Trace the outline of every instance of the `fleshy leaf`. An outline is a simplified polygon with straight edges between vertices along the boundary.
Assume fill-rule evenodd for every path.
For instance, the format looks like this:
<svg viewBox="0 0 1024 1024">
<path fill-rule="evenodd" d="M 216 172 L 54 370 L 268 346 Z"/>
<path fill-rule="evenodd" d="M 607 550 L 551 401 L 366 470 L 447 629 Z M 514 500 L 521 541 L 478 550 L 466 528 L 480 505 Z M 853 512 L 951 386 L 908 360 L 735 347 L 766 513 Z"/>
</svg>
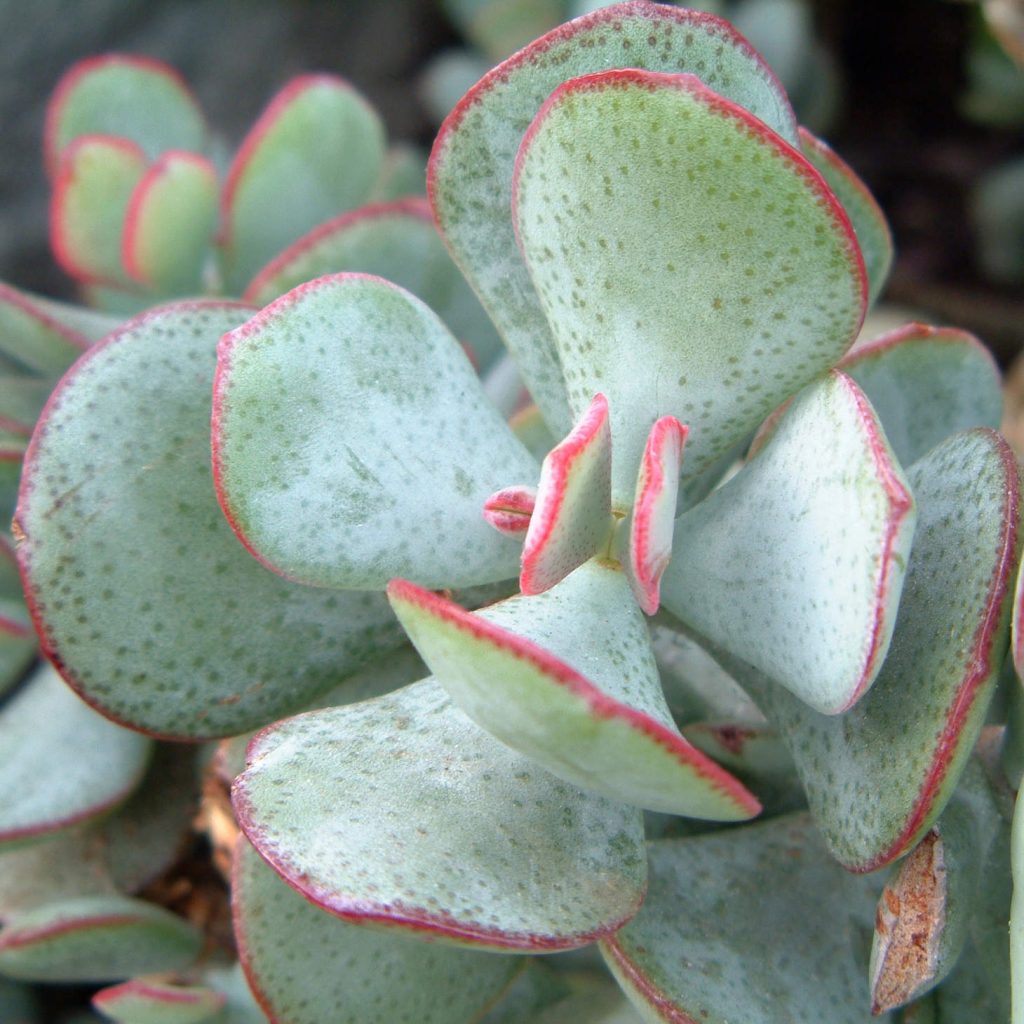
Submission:
<svg viewBox="0 0 1024 1024">
<path fill-rule="evenodd" d="M 893 240 L 886 218 L 873 196 L 855 172 L 825 143 L 801 126 L 800 133 L 800 148 L 804 155 L 817 170 L 840 201 L 854 228 L 858 244 L 863 256 L 868 280 L 869 305 L 873 305 L 883 290 L 893 261 Z"/>
<path fill-rule="evenodd" d="M 256 271 L 287 246 L 320 223 L 366 202 L 381 169 L 384 153 L 384 128 L 377 114 L 349 84 L 336 76 L 321 74 L 294 78 L 273 98 L 243 142 L 229 170 L 222 200 L 224 273 L 228 292 L 240 293 Z"/>
<path fill-rule="evenodd" d="M 524 959 L 426 942 L 391 930 L 380 931 L 339 920 L 306 900 L 281 880 L 263 861 L 243 836 L 234 850 L 233 903 L 236 933 L 240 956 L 252 986 L 271 1019 L 300 1024 L 470 1024 L 496 998 L 524 965 Z"/>
<path fill-rule="evenodd" d="M 967 939 L 970 920 L 977 904 L 986 854 L 997 830 L 998 814 L 980 768 L 976 764 L 967 768 L 962 782 L 938 821 L 901 863 L 887 883 L 878 904 L 869 975 L 871 982 L 873 1012 L 878 1013 L 907 1003 L 937 986 L 956 964 Z"/>
<path fill-rule="evenodd" d="M 642 1019 L 617 986 L 606 974 L 587 971 L 557 973 L 535 958 L 515 982 L 506 997 L 481 1020 L 479 1024 L 604 1024 L 642 1024 Z"/>
<path fill-rule="evenodd" d="M 218 189 L 216 170 L 210 161 L 196 154 L 180 151 L 172 151 L 164 154 L 150 166 L 133 191 L 128 205 L 122 242 L 122 260 L 125 271 L 137 282 L 162 294 L 184 295 L 201 291 L 203 262 L 212 245 L 216 224 Z"/>
<path fill-rule="evenodd" d="M 956 432 L 978 426 L 998 428 L 1002 419 L 1002 391 L 999 370 L 991 354 L 976 338 L 962 331 L 913 323 L 866 342 L 857 344 L 838 367 L 857 382 L 869 399 L 902 466 L 910 466 L 942 440 Z"/>
<path fill-rule="evenodd" d="M 146 160 L 141 148 L 125 139 L 101 136 L 81 136 L 63 152 L 54 189 L 50 213 L 50 241 L 55 258 L 65 272 L 83 282 L 92 284 L 125 285 L 129 280 L 122 263 L 121 238 L 131 196 L 146 172 Z"/>
<path fill-rule="evenodd" d="M 71 693 L 51 666 L 43 664 L 27 685 L 0 710 L 0 747 L 4 752 L 2 769 L 5 798 L 0 806 L 0 843 L 42 835 L 100 815 L 124 800 L 142 778 L 151 747 L 150 740 L 107 721 Z"/>
<path fill-rule="evenodd" d="M 627 70 L 607 72 L 569 81 L 554 92 L 533 121 L 519 151 L 512 189 L 518 242 L 554 335 L 571 407 L 578 414 L 598 389 L 608 396 L 614 442 L 612 486 L 615 503 L 629 507 L 650 426 L 659 415 L 671 414 L 690 427 L 684 478 L 694 478 L 755 427 L 778 404 L 836 362 L 856 337 L 866 303 L 863 264 L 847 216 L 807 161 L 752 114 L 710 90 L 697 77 Z"/>
<path fill-rule="evenodd" d="M 13 549 L 5 537 L 0 534 L 0 697 L 21 679 L 24 672 L 31 662 L 37 650 L 37 641 L 25 603 Z"/>
<path fill-rule="evenodd" d="M 15 362 L 27 372 L 56 377 L 63 373 L 88 346 L 90 339 L 55 315 L 54 311 L 39 298 L 0 282 L 0 354 Z"/>
<path fill-rule="evenodd" d="M 93 996 L 92 1005 L 106 1017 L 120 1024 L 201 1024 L 221 1018 L 217 1015 L 226 1002 L 225 996 L 207 987 L 173 984 L 158 976 L 154 978 L 137 978 L 100 991 Z"/>
<path fill-rule="evenodd" d="M 651 616 L 657 611 L 660 603 L 660 580 L 671 556 L 672 540 L 681 465 L 688 428 L 672 416 L 659 418 L 652 427 L 646 443 L 637 479 L 636 492 L 630 525 L 629 544 L 630 581 L 641 608 Z"/>
<path fill-rule="evenodd" d="M 488 496 L 505 483 L 537 479 L 537 465 L 485 399 L 478 379 L 461 348 L 434 313 L 403 289 L 375 277 L 343 274 L 316 280 L 281 298 L 221 342 L 214 402 L 214 472 L 222 507 L 237 533 L 262 562 L 287 577 L 320 586 L 378 588 L 394 576 L 408 576 L 429 587 L 468 586 L 515 576 L 519 544 L 488 526 L 480 510 Z"/>
<path fill-rule="evenodd" d="M 646 870 L 640 811 L 573 788 L 491 738 L 454 706 L 442 688 L 429 679 L 387 696 L 351 706 L 312 712 L 266 728 L 252 741 L 249 768 L 236 780 L 233 795 L 237 819 L 253 844 L 287 882 L 316 904 L 350 921 L 404 927 L 431 937 L 505 950 L 549 951 L 583 945 L 618 928 L 636 912 L 642 898 Z"/>
<path fill-rule="evenodd" d="M 324 223 L 286 249 L 260 271 L 245 290 L 246 300 L 262 306 L 288 291 L 316 277 L 341 272 L 359 272 L 380 276 L 410 291 L 437 313 L 456 337 L 469 344 L 483 366 L 491 365 L 501 345 L 493 325 L 450 257 L 436 229 L 426 199 L 408 198 L 397 201 L 361 207 Z"/>
<path fill-rule="evenodd" d="M 911 491 L 861 390 L 844 374 L 833 372 L 794 399 L 764 446 L 740 473 L 677 521 L 673 559 L 662 581 L 663 605 L 699 634 L 760 669 L 816 709 L 830 715 L 850 707 L 868 690 L 886 655 L 894 625 L 916 519 Z"/>
<path fill-rule="evenodd" d="M 385 203 L 414 196 L 421 197 L 425 195 L 426 187 L 426 151 L 412 145 L 398 143 L 387 150 L 378 178 L 369 197 L 369 201 L 377 203 Z"/>
<path fill-rule="evenodd" d="M 297 586 L 266 572 L 239 545 L 217 506 L 211 479 L 208 432 L 217 339 L 250 315 L 249 309 L 226 303 L 176 303 L 141 317 L 93 349 L 62 382 L 37 430 L 26 464 L 17 518 L 19 553 L 31 610 L 45 648 L 75 689 L 113 718 L 158 735 L 197 738 L 236 734 L 286 714 L 401 639 L 384 597 L 365 593 L 339 595 Z"/>
<path fill-rule="evenodd" d="M 161 62 L 142 56 L 109 54 L 80 60 L 64 74 L 53 93 L 47 108 L 44 146 L 47 169 L 52 178 L 57 174 L 60 158 L 68 146 L 81 136 L 102 135 L 122 137 L 138 145 L 149 160 L 170 149 L 202 150 L 206 136 L 205 122 L 194 98 L 177 72 Z"/>
<path fill-rule="evenodd" d="M 457 105 L 440 128 L 428 168 L 428 191 L 441 229 L 455 257 L 496 322 L 552 432 L 561 437 L 574 421 L 553 339 L 524 266 L 519 262 L 509 215 L 514 161 L 524 131 L 552 91 L 568 79 L 618 66 L 669 72 L 698 72 L 707 85 L 750 111 L 796 146 L 796 121 L 781 86 L 756 52 L 727 23 L 709 15 L 647 2 L 615 4 L 551 31 L 491 71 Z M 583 403 L 600 389 L 592 386 Z M 654 280 L 665 278 L 660 268 Z"/>
<path fill-rule="evenodd" d="M 535 487 L 523 485 L 503 488 L 492 495 L 485 501 L 483 508 L 484 517 L 491 526 L 503 533 L 514 536 L 526 534 L 536 505 L 537 491 Z"/>
<path fill-rule="evenodd" d="M 196 958 L 202 946 L 202 936 L 188 922 L 155 905 L 122 897 L 97 896 L 49 904 L 10 919 L 0 931 L 0 974 L 27 980 L 70 982 L 108 982 L 137 975 L 184 969 Z"/>
<path fill-rule="evenodd" d="M 430 592 L 396 580 L 387 589 L 397 615 L 435 676 L 470 717 L 497 738 L 572 784 L 639 807 L 716 820 L 745 820 L 761 810 L 756 800 L 731 777 L 682 738 L 664 701 L 642 614 L 633 602 L 622 570 L 614 565 L 591 561 L 539 598 L 517 597 L 472 614 Z"/>
<path fill-rule="evenodd" d="M 0 375 L 0 430 L 29 435 L 53 387 L 52 380 L 26 375 Z"/>
<path fill-rule="evenodd" d="M 550 588 L 597 553 L 608 538 L 612 527 L 610 477 L 612 455 L 608 404 L 603 395 L 597 394 L 570 434 L 547 454 L 542 464 L 536 500 L 523 546 L 520 588 L 524 594 L 538 594 Z"/>
<path fill-rule="evenodd" d="M 637 918 L 600 946 L 613 973 L 647 1020 L 707 1024 L 731 1024 L 738 1021 L 827 1021 L 831 1024 L 863 1024 L 892 1018 L 870 1016 L 858 932 L 871 927 L 877 882 L 847 874 L 829 856 L 806 815 L 796 815 L 698 837 L 657 841 L 649 845 L 650 879 L 647 899 Z"/>
<path fill-rule="evenodd" d="M 981 427 L 950 438 L 913 466 L 908 475 L 918 503 L 918 524 L 889 655 L 871 690 L 842 717 L 822 716 L 743 663 L 719 650 L 711 652 L 751 693 L 788 742 L 808 794 L 809 804 L 836 858 L 850 869 L 869 872 L 909 851 L 927 831 L 949 799 L 985 719 L 1008 642 L 1011 585 L 1019 557 L 1020 484 L 1014 456 L 1001 436 Z"/>
</svg>

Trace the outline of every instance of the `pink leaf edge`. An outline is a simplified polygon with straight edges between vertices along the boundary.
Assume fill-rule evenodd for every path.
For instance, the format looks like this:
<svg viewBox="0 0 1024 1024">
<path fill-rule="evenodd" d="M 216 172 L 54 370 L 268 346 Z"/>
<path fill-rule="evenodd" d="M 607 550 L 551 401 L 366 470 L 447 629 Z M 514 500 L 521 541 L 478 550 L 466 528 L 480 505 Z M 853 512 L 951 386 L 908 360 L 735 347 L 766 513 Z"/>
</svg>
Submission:
<svg viewBox="0 0 1024 1024">
<path fill-rule="evenodd" d="M 0 305 L 9 304 L 37 322 L 45 328 L 59 335 L 71 345 L 83 351 L 89 348 L 91 343 L 85 335 L 61 323 L 34 303 L 29 296 L 0 281 Z"/>
<path fill-rule="evenodd" d="M 519 536 L 528 530 L 536 502 L 537 488 L 521 485 L 504 488 L 496 492 L 484 501 L 483 514 L 486 521 L 501 533 L 512 536 Z"/>
<path fill-rule="evenodd" d="M 776 75 L 753 46 L 728 22 L 714 15 L 641 0 L 629 0 L 584 15 L 554 29 L 525 47 L 491 70 L 463 96 L 442 123 L 429 158 L 427 172 L 427 194 L 437 218 L 437 166 L 452 134 L 470 112 L 495 86 L 507 82 L 512 73 L 520 67 L 533 63 L 551 48 L 593 28 L 614 24 L 617 20 L 628 17 L 642 17 L 654 22 L 670 20 L 681 26 L 699 26 L 733 44 L 758 66 L 765 79 L 774 85 L 779 99 L 789 116 L 790 127 L 794 134 L 797 130 L 797 122 L 784 89 Z"/>
<path fill-rule="evenodd" d="M 112 714 L 88 694 L 62 659 L 32 585 L 32 535 L 25 528 L 26 510 L 32 494 L 39 445 L 43 443 L 49 428 L 49 419 L 64 399 L 64 394 L 83 368 L 91 364 L 92 360 L 109 347 L 120 343 L 126 335 L 152 319 L 157 319 L 169 309 L 252 308 L 234 300 L 200 300 L 177 301 L 152 308 L 123 324 L 88 349 L 63 376 L 45 403 L 24 456 L 24 463 L 12 525 L 12 532 L 17 542 L 16 555 L 26 605 L 44 657 L 49 660 L 68 686 L 87 704 L 110 721 L 155 739 L 182 742 L 181 736 L 168 735 L 144 729 Z M 201 736 L 184 742 L 201 742 Z"/>
<path fill-rule="evenodd" d="M 298 76 L 289 81 L 270 101 L 246 136 L 229 167 L 221 199 L 221 232 L 217 242 L 228 248 L 232 242 L 233 208 L 235 198 L 253 159 L 258 152 L 266 137 L 294 103 L 305 93 L 319 87 L 327 87 L 349 93 L 374 114 L 373 108 L 347 80 L 331 73 L 312 73 Z"/>
<path fill-rule="evenodd" d="M 689 428 L 673 416 L 665 416 L 655 422 L 648 436 L 638 477 L 637 493 L 630 535 L 630 580 L 641 608 L 648 615 L 655 614 L 660 604 L 660 581 L 671 556 L 672 532 L 683 452 Z M 667 538 L 663 530 L 667 521 Z"/>
<path fill-rule="evenodd" d="M 591 931 L 564 936 L 506 931 L 462 920 L 444 912 L 395 900 L 387 902 L 360 898 L 334 891 L 312 879 L 269 844 L 261 844 L 261 829 L 255 818 L 245 790 L 245 773 L 236 779 L 232 789 L 232 803 L 241 831 L 258 853 L 286 884 L 315 906 L 349 923 L 384 926 L 427 938 L 440 936 L 513 952 L 555 952 L 587 945 L 620 929 L 636 914 L 642 902 L 643 893 L 622 917 Z M 249 743 L 247 757 L 250 762 L 258 758 L 262 741 L 276 729 L 275 723 L 257 733 Z M 244 937 L 240 935 L 240 955 L 246 975 L 252 977 Z M 235 886 L 241 872 L 236 869 Z"/>
<path fill-rule="evenodd" d="M 433 224 L 430 208 L 424 197 L 411 196 L 385 202 L 371 203 L 341 214 L 322 223 L 287 247 L 277 255 L 255 275 L 243 292 L 243 300 L 252 301 L 268 283 L 281 273 L 294 261 L 302 257 L 322 241 L 368 221 L 409 218 Z"/>
<path fill-rule="evenodd" d="M 1003 463 L 1006 480 L 1003 505 L 1004 529 L 996 555 L 997 562 L 989 581 L 985 614 L 973 637 L 968 670 L 947 713 L 931 767 L 919 792 L 914 808 L 903 829 L 890 848 L 865 864 L 850 867 L 856 873 L 869 873 L 883 867 L 903 854 L 913 841 L 930 814 L 946 776 L 953 756 L 957 751 L 962 730 L 973 708 L 981 685 L 999 667 L 992 660 L 1003 653 L 993 647 L 993 638 L 999 627 L 1004 599 L 1013 583 L 1012 574 L 1018 563 L 1021 499 L 1020 478 L 1015 455 L 1003 437 L 990 428 L 975 428 L 990 437 Z"/>
<path fill-rule="evenodd" d="M 121 1000 L 135 998 L 148 1000 L 155 1003 L 173 1006 L 208 1005 L 211 1015 L 226 1004 L 226 994 L 209 989 L 201 992 L 181 990 L 177 992 L 171 984 L 156 985 L 141 978 L 136 978 L 117 985 L 106 988 L 95 994 L 92 1000 L 94 1007 L 108 1014 L 117 1008 Z"/>
<path fill-rule="evenodd" d="M 67 274 L 83 284 L 122 287 L 122 282 L 97 274 L 82 263 L 67 237 L 65 218 L 65 209 L 68 193 L 75 181 L 76 157 L 83 148 L 100 143 L 138 159 L 140 171 L 146 167 L 146 159 L 141 147 L 129 140 L 121 137 L 100 135 L 83 135 L 78 137 L 64 149 L 62 153 L 50 203 L 50 244 L 56 261 Z"/>
<path fill-rule="evenodd" d="M 216 169 L 210 160 L 198 154 L 182 150 L 168 150 L 148 167 L 144 175 L 134 189 L 129 201 L 122 240 L 122 264 L 129 277 L 146 287 L 153 287 L 154 283 L 147 270 L 142 264 L 139 249 L 142 239 L 142 219 L 152 192 L 175 164 L 190 163 L 208 176 L 215 191 L 217 179 Z"/>
<path fill-rule="evenodd" d="M 646 714 L 607 695 L 579 672 L 538 644 L 468 611 L 444 597 L 406 580 L 394 579 L 387 586 L 387 595 L 392 604 L 408 604 L 494 648 L 506 652 L 514 658 L 526 662 L 558 686 L 584 701 L 593 715 L 600 720 L 619 720 L 665 750 L 681 764 L 689 768 L 752 818 L 761 811 L 761 804 L 739 781 L 677 733 Z"/>
<path fill-rule="evenodd" d="M 803 154 L 747 110 L 710 89 L 696 76 L 688 73 L 665 73 L 626 68 L 599 72 L 568 80 L 556 88 L 545 101 L 525 133 L 516 156 L 512 182 L 512 216 L 517 242 L 521 252 L 523 248 L 519 234 L 518 198 L 522 166 L 536 136 L 551 111 L 567 96 L 610 89 L 641 88 L 653 93 L 661 89 L 674 89 L 688 94 L 718 114 L 732 119 L 749 135 L 774 150 L 776 156 L 788 163 L 796 174 L 803 178 L 815 194 L 818 205 L 827 213 L 845 244 L 847 256 L 859 285 L 860 307 L 858 321 L 850 335 L 851 346 L 859 331 L 868 308 L 868 279 L 863 256 L 849 217 L 821 174 Z"/>
<path fill-rule="evenodd" d="M 564 575 L 554 574 L 546 563 L 551 553 L 552 536 L 563 515 L 570 474 L 580 458 L 592 451 L 611 446 L 608 403 L 604 395 L 599 393 L 593 399 L 587 410 L 566 438 L 548 453 L 544 460 L 535 505 L 523 547 L 521 564 L 520 587 L 523 594 L 534 595 L 553 587 Z M 611 513 L 609 496 L 609 519 Z M 588 552 L 586 557 L 596 553 Z"/>
<path fill-rule="evenodd" d="M 199 104 L 190 88 L 178 71 L 160 60 L 146 56 L 117 54 L 104 54 L 83 59 L 72 65 L 59 80 L 47 104 L 44 123 L 44 163 L 48 174 L 52 179 L 58 174 L 61 155 L 57 147 L 57 135 L 59 123 L 68 98 L 83 78 L 107 66 L 118 65 L 133 67 L 164 77 L 179 89 L 182 95 L 197 113 L 201 113 Z"/>
</svg>

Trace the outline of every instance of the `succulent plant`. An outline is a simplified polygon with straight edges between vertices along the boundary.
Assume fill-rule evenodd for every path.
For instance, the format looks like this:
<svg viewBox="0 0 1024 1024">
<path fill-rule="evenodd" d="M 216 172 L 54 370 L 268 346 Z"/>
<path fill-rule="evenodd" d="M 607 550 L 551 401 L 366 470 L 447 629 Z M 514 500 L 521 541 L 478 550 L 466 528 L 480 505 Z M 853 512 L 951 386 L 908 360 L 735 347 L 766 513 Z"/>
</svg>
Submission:
<svg viewBox="0 0 1024 1024">
<path fill-rule="evenodd" d="M 1010 958 L 1019 972 L 1020 934 L 1006 935 L 1011 878 L 1024 870 L 1011 822 L 1024 738 L 1020 467 L 1002 436 L 999 372 L 981 344 L 961 331 L 918 324 L 854 343 L 892 261 L 886 221 L 853 171 L 798 124 L 779 81 L 745 39 L 718 17 L 633 1 L 598 11 L 549 32 L 485 76 L 447 117 L 429 160 L 428 200 L 442 238 L 494 324 L 455 327 L 453 305 L 345 261 L 337 221 L 249 280 L 243 302 L 213 297 L 171 302 L 133 318 L 81 355 L 50 396 L 27 449 L 14 526 L 26 602 L 44 653 L 87 709 L 43 666 L 0 710 L 15 801 L 0 819 L 0 977 L 114 982 L 93 1004 L 119 1021 L 480 1022 L 1010 1020 Z M 136 894 L 172 856 L 195 765 L 189 748 L 150 740 L 222 741 L 206 769 L 207 809 L 232 829 L 216 786 L 232 782 L 234 938 L 257 1010 L 211 935 Z M 452 281 L 445 258 L 427 262 L 405 235 L 381 235 L 376 252 Z M 486 347 L 495 328 L 509 352 L 483 382 L 462 343 Z M 72 792 L 47 767 L 55 747 L 80 779 Z M 535 405 L 507 418 L 518 384 L 511 358 Z M 150 816 L 144 855 L 130 856 L 141 807 Z"/>
</svg>

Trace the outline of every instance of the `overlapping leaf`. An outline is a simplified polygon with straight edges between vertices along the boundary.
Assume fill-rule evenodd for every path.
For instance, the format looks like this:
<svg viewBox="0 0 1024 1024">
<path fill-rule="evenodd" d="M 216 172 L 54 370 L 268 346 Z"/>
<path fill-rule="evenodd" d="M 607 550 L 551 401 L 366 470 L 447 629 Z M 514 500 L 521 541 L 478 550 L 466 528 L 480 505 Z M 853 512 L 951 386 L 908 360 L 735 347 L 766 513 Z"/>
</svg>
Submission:
<svg viewBox="0 0 1024 1024">
<path fill-rule="evenodd" d="M 272 1018 L 296 1024 L 470 1024 L 498 997 L 524 965 L 523 959 L 432 943 L 391 931 L 382 931 L 342 921 L 310 903 L 277 876 L 242 837 L 236 847 L 232 897 L 240 955 L 253 988 Z"/>
<path fill-rule="evenodd" d="M 205 737 L 239 733 L 298 707 L 401 637 L 383 597 L 364 593 L 336 595 L 291 584 L 265 571 L 240 547 L 216 504 L 209 462 L 210 397 L 217 339 L 248 316 L 249 309 L 225 303 L 180 303 L 143 316 L 93 350 L 63 382 L 35 436 L 22 485 L 17 521 L 29 600 L 42 641 L 73 686 L 112 717 L 158 735 Z"/>
<path fill-rule="evenodd" d="M 850 379 L 835 371 L 797 397 L 745 470 L 677 521 L 673 559 L 661 583 L 664 606 L 706 638 L 760 669 L 820 712 L 834 714 L 850 706 L 866 692 L 884 660 L 896 618 L 916 518 L 911 491 L 864 396 Z"/>
<path fill-rule="evenodd" d="M 485 500 L 504 483 L 536 480 L 538 466 L 489 403 L 463 350 L 434 313 L 405 291 L 378 278 L 343 274 L 320 279 L 289 293 L 226 338 L 220 348 L 214 410 L 214 467 L 222 505 L 234 528 L 261 560 L 289 578 L 329 587 L 383 587 L 392 576 L 408 577 L 427 586 L 468 586 L 515 576 L 519 544 L 489 527 L 481 514 Z"/>
<path fill-rule="evenodd" d="M 643 2 L 615 4 L 548 33 L 486 75 L 449 114 L 435 142 L 428 171 L 428 189 L 438 222 L 454 255 L 495 320 L 551 430 L 560 437 L 569 431 L 574 417 L 567 396 L 563 374 L 552 336 L 524 267 L 516 255 L 514 235 L 508 216 L 514 164 L 523 133 L 551 92 L 568 79 L 617 67 L 646 68 L 654 71 L 696 73 L 710 87 L 746 109 L 795 146 L 798 142 L 795 119 L 780 84 L 753 49 L 724 21 L 704 14 Z M 582 399 L 586 403 L 599 388 L 595 387 Z"/>
<path fill-rule="evenodd" d="M 977 429 L 949 438 L 911 468 L 908 475 L 918 503 L 918 524 L 890 652 L 871 690 L 843 716 L 822 716 L 745 664 L 718 650 L 715 655 L 751 692 L 784 735 L 805 785 L 810 805 L 835 856 L 850 869 L 871 870 L 898 857 L 914 846 L 941 812 L 953 790 L 985 718 L 1008 643 L 1011 588 L 1019 557 L 1020 486 L 1015 458 L 1003 439 L 989 430 Z"/>
<path fill-rule="evenodd" d="M 864 268 L 846 214 L 804 159 L 748 111 L 727 101 L 692 75 L 666 75 L 630 70 L 598 74 L 566 82 L 545 102 L 520 147 L 513 184 L 514 220 L 523 256 L 553 332 L 570 405 L 577 415 L 598 389 L 608 397 L 614 443 L 613 498 L 628 508 L 650 426 L 660 415 L 671 414 L 691 428 L 683 477 L 696 477 L 761 421 L 776 405 L 837 361 L 856 336 L 864 310 Z"/>
<path fill-rule="evenodd" d="M 673 722 L 663 696 L 643 617 L 635 603 L 621 568 L 592 560 L 543 596 L 514 598 L 472 615 L 424 590 L 396 582 L 388 590 L 397 614 L 435 676 L 467 714 L 497 738 L 573 784 L 640 807 L 717 820 L 743 820 L 758 812 L 760 806 L 738 782 L 683 739 Z"/>
<path fill-rule="evenodd" d="M 860 1024 L 892 1018 L 871 1016 L 864 980 L 866 964 L 859 932 L 871 926 L 878 883 L 846 873 L 829 855 L 806 815 L 797 815 L 704 836 L 649 843 L 650 883 L 645 906 L 631 923 L 601 945 L 610 968 L 648 1021 L 731 1023 L 738 1021 L 827 1021 L 831 1024 Z"/>
<path fill-rule="evenodd" d="M 440 686 L 428 679 L 387 696 L 351 706 L 308 713 L 267 728 L 252 742 L 249 767 L 234 784 L 235 812 L 249 839 L 285 880 L 313 902 L 350 921 L 400 926 L 436 938 L 506 950 L 547 951 L 583 945 L 617 928 L 635 913 L 642 898 L 646 870 L 640 811 L 573 788 L 487 735 L 454 706 Z"/>
</svg>

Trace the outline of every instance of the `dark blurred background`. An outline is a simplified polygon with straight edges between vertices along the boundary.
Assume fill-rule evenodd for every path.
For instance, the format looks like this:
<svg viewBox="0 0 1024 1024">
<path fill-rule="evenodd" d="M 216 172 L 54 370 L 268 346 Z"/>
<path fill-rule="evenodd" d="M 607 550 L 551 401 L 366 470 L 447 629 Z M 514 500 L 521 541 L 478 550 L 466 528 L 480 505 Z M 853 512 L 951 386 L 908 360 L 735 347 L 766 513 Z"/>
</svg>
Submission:
<svg viewBox="0 0 1024 1024">
<path fill-rule="evenodd" d="M 193 86 L 213 125 L 233 147 L 277 87 L 300 70 L 330 70 L 346 76 L 382 111 L 392 137 L 429 145 L 435 126 L 416 86 L 430 60 L 439 52 L 462 43 L 457 31 L 434 0 L 73 0 L 0 1 L 0 278 L 33 290 L 69 298 L 72 288 L 50 258 L 46 238 L 47 184 L 41 169 L 41 138 L 45 101 L 54 83 L 70 62 L 89 54 L 112 51 L 145 53 L 174 64 Z M 1000 112 L 1002 86 L 998 76 L 986 86 L 996 115 L 971 113 L 971 91 L 976 85 L 982 17 L 977 5 L 953 0 L 807 0 L 816 37 L 832 55 L 843 84 L 841 98 L 823 134 L 870 184 L 891 219 L 899 256 L 887 298 L 941 322 L 956 323 L 982 336 L 1006 366 L 1024 346 L 1024 293 L 1012 264 L 993 270 L 979 253 L 975 189 L 986 174 L 1024 153 L 1024 137 L 1013 113 Z M 1024 210 L 1024 186 L 1017 195 Z"/>
</svg>

